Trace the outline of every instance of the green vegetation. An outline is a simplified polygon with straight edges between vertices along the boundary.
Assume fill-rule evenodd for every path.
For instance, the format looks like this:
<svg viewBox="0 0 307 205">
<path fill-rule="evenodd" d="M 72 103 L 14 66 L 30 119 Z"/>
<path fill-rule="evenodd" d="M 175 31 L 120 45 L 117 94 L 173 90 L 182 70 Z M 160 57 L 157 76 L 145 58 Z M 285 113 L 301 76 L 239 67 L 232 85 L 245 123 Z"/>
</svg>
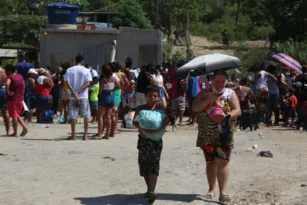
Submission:
<svg viewBox="0 0 307 205">
<path fill-rule="evenodd" d="M 118 16 L 111 21 L 115 27 L 124 26 L 152 29 L 158 27 L 169 37 L 175 29 L 184 29 L 188 26 L 189 31 L 193 35 L 206 37 L 210 40 L 221 41 L 221 33 L 226 30 L 230 41 L 257 40 L 270 40 L 275 42 L 273 48 L 278 52 L 285 52 L 296 58 L 302 62 L 306 62 L 307 56 L 307 46 L 306 42 L 307 24 L 307 1 L 298 0 L 262 0 L 162 0 L 61 0 L 62 2 L 79 5 L 81 11 L 94 11 L 119 12 Z M 11 34 L 13 43 L 19 43 L 23 45 L 39 48 L 39 34 L 40 27 L 46 23 L 46 11 L 44 4 L 58 2 L 55 0 L 38 0 L 40 6 L 36 9 L 30 9 L 27 0 L 1 0 L 0 5 L 0 33 Z M 241 44 L 235 53 L 244 63 L 247 68 L 255 59 L 260 60 L 268 55 L 268 48 L 251 48 L 247 45 Z M 172 45 L 165 44 L 163 54 L 165 61 L 183 61 L 187 58 L 185 49 L 176 50 L 172 52 Z M 155 4 L 159 1 L 159 5 Z"/>
</svg>

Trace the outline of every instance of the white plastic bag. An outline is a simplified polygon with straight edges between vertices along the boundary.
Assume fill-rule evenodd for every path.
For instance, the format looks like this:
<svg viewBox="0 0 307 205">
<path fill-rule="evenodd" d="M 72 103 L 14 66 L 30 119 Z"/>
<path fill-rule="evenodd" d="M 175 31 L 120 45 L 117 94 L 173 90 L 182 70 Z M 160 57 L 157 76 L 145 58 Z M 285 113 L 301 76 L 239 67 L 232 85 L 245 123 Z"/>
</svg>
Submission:
<svg viewBox="0 0 307 205">
<path fill-rule="evenodd" d="M 126 126 L 126 128 L 134 128 L 133 123 L 133 121 L 135 113 L 134 111 L 131 111 L 127 113 L 124 117 L 125 122 Z"/>
</svg>

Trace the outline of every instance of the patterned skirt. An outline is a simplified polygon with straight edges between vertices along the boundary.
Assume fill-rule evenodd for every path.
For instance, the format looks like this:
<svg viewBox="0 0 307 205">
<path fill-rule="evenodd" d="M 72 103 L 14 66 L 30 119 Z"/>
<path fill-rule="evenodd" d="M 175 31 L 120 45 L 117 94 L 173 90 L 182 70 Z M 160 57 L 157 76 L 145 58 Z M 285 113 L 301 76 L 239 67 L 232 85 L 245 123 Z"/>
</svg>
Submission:
<svg viewBox="0 0 307 205">
<path fill-rule="evenodd" d="M 140 174 L 141 177 L 152 175 L 159 175 L 160 165 L 160 160 L 161 154 L 163 147 L 163 143 L 162 139 L 159 141 L 153 141 L 149 139 L 145 138 L 139 136 L 139 138 L 137 148 L 139 152 L 138 159 L 139 168 Z"/>
</svg>

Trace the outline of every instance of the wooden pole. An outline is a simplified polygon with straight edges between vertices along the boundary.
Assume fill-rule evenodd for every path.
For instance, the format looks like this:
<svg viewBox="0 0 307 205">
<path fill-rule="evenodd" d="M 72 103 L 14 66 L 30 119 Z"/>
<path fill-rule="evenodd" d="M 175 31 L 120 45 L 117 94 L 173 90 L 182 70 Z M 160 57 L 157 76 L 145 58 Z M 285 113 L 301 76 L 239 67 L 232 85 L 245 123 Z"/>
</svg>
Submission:
<svg viewBox="0 0 307 205">
<path fill-rule="evenodd" d="M 187 61 L 187 63 L 190 59 L 189 60 L 190 56 L 190 48 L 188 34 L 189 17 L 189 11 L 188 13 L 189 9 L 189 0 L 186 0 L 186 44 L 187 42 L 186 47 L 187 51 L 186 49 L 187 57 L 186 55 Z"/>
</svg>

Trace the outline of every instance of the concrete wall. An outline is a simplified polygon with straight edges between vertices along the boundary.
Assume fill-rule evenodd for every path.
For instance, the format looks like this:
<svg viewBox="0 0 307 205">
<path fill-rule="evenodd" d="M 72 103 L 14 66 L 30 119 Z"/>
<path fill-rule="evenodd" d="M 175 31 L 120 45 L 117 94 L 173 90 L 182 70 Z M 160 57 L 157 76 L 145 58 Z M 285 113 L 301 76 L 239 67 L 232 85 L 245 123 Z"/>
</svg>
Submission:
<svg viewBox="0 0 307 205">
<path fill-rule="evenodd" d="M 110 61 L 110 53 L 112 40 L 117 40 L 118 35 L 118 31 L 115 29 L 107 29 L 102 31 L 73 30 L 65 30 L 48 28 L 48 29 L 41 29 L 40 50 L 40 66 L 56 66 L 58 63 L 68 61 L 74 64 L 74 60 L 76 55 L 80 54 L 84 56 L 87 64 L 91 64 L 94 68 Z"/>
<path fill-rule="evenodd" d="M 79 54 L 84 55 L 86 64 L 91 64 L 95 68 L 109 62 L 111 58 L 112 42 L 113 40 L 117 40 L 116 53 L 116 60 L 120 62 L 124 67 L 126 57 L 132 57 L 134 62 L 134 67 L 138 67 L 144 64 L 151 63 L 153 62 L 159 64 L 162 60 L 162 33 L 158 31 L 121 27 L 119 30 L 110 28 L 101 30 L 73 30 L 48 28 L 46 29 L 41 29 L 40 50 L 40 66 L 49 66 L 56 67 L 59 63 L 68 61 L 74 64 L 75 56 Z"/>
<path fill-rule="evenodd" d="M 159 64 L 162 62 L 162 34 L 160 31 L 152 30 L 138 29 L 134 28 L 120 27 L 119 30 L 119 35 L 118 39 L 117 46 L 116 60 L 124 65 L 126 57 L 132 57 L 133 61 L 134 67 L 139 67 L 143 64 L 151 63 L 153 62 Z"/>
</svg>

